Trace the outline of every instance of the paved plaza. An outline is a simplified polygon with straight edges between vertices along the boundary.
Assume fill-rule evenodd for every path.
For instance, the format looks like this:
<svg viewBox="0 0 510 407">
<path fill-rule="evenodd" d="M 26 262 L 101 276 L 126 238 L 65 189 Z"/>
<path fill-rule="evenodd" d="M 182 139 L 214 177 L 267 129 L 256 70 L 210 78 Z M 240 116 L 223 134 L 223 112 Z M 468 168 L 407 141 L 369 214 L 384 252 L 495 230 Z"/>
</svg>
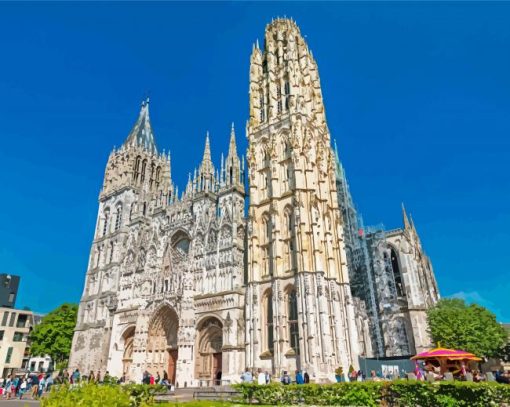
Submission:
<svg viewBox="0 0 510 407">
<path fill-rule="evenodd" d="M 22 399 L 24 400 L 15 399 L 17 400 L 12 399 L 10 400 L 0 399 L 0 407 L 28 407 L 39 406 L 40 402 L 38 400 Z"/>
</svg>

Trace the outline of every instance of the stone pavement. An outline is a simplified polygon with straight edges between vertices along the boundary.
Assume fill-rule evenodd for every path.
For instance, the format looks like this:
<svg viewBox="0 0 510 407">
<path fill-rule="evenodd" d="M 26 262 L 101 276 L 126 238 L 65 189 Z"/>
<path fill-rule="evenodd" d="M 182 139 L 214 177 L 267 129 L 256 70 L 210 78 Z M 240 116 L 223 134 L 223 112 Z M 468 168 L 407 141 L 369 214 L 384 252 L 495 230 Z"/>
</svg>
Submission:
<svg viewBox="0 0 510 407">
<path fill-rule="evenodd" d="M 24 399 L 21 400 L 17 399 L 5 400 L 7 399 L 0 399 L 0 407 L 33 407 L 40 406 L 40 402 L 38 400 Z"/>
</svg>

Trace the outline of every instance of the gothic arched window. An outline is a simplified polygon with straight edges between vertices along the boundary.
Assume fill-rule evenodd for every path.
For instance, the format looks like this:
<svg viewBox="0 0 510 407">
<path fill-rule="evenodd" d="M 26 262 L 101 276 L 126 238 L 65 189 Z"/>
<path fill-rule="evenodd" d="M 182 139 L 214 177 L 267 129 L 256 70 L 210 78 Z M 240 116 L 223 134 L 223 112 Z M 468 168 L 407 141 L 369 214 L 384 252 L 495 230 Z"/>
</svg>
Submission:
<svg viewBox="0 0 510 407">
<path fill-rule="evenodd" d="M 260 122 L 264 122 L 265 120 L 265 108 L 264 97 L 265 96 L 261 95 L 260 100 Z"/>
<path fill-rule="evenodd" d="M 279 83 L 277 86 L 277 109 L 278 113 L 281 113 L 282 111 L 282 93 L 281 86 Z"/>
<path fill-rule="evenodd" d="M 274 335 L 273 312 L 273 308 L 272 293 L 270 290 L 265 297 L 265 329 L 266 333 L 265 337 L 266 341 L 265 346 L 270 353 L 274 353 Z"/>
<path fill-rule="evenodd" d="M 140 169 L 141 157 L 139 156 L 137 157 L 136 157 L 134 169 L 133 175 L 133 179 L 136 181 L 140 180 L 139 179 L 140 173 Z"/>
<path fill-rule="evenodd" d="M 401 297 L 405 296 L 405 289 L 400 268 L 399 264 L 398 257 L 394 249 L 392 247 L 391 252 L 391 256 L 390 258 L 394 277 L 397 296 Z"/>
<path fill-rule="evenodd" d="M 158 166 L 156 170 L 156 189 L 158 189 L 160 184 L 161 176 L 161 167 Z"/>
<path fill-rule="evenodd" d="M 105 236 L 108 232 L 110 216 L 110 211 L 107 207 L 107 209 L 105 209 L 104 214 L 103 225 L 102 236 Z"/>
<path fill-rule="evenodd" d="M 300 351 L 299 344 L 299 335 L 298 314 L 297 299 L 296 290 L 292 289 L 288 294 L 288 315 L 289 337 L 290 347 L 294 350 L 297 355 Z"/>
<path fill-rule="evenodd" d="M 115 230 L 115 231 L 119 230 L 122 225 L 122 208 L 123 210 L 122 204 L 119 204 L 117 207 L 116 211 Z"/>
<path fill-rule="evenodd" d="M 288 110 L 289 110 L 290 89 L 290 85 L 288 81 L 286 81 L 284 86 L 285 98 L 285 109 Z"/>
<path fill-rule="evenodd" d="M 112 242 L 114 241 L 110 242 L 110 251 L 109 262 L 110 264 L 113 260 L 114 256 L 114 242 Z"/>
<path fill-rule="evenodd" d="M 147 163 L 147 162 L 146 158 L 142 163 L 141 175 L 140 179 L 141 183 L 143 183 L 145 179 L 145 175 Z"/>
</svg>

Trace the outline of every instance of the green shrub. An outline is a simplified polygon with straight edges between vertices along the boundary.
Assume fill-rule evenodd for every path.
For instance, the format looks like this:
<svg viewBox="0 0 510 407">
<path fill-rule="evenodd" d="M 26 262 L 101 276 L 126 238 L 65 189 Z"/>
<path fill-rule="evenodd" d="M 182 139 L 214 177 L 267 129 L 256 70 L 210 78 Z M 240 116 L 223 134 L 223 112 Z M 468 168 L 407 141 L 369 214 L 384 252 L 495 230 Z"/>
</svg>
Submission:
<svg viewBox="0 0 510 407">
<path fill-rule="evenodd" d="M 122 386 L 118 385 L 112 385 L 83 384 L 76 386 L 62 385 L 53 387 L 48 396 L 43 398 L 41 403 L 41 407 L 73 407 L 77 406 L 90 407 L 130 407 L 149 406 L 153 404 L 155 394 L 166 390 L 165 386 L 153 385 L 141 385 L 135 384 Z"/>
<path fill-rule="evenodd" d="M 98 386 L 94 384 L 87 384 L 74 387 L 68 385 L 54 386 L 51 390 L 48 396 L 44 397 L 41 401 L 41 407 L 73 407 L 77 406 L 96 407 L 108 406 L 115 407 L 132 407 L 130 397 L 128 393 L 123 391 L 119 386 Z"/>
<path fill-rule="evenodd" d="M 256 403 L 274 405 L 290 405 L 305 404 L 309 405 L 364 406 L 376 407 L 382 405 L 397 405 L 401 407 L 478 407 L 501 406 L 510 402 L 510 386 L 494 383 L 446 382 L 429 383 L 418 381 L 397 380 L 392 382 L 360 382 L 319 385 L 315 384 L 301 385 L 290 385 L 284 386 L 277 383 L 260 386 L 256 384 L 239 384 L 234 386 L 241 394 L 242 401 L 248 403 Z"/>
</svg>

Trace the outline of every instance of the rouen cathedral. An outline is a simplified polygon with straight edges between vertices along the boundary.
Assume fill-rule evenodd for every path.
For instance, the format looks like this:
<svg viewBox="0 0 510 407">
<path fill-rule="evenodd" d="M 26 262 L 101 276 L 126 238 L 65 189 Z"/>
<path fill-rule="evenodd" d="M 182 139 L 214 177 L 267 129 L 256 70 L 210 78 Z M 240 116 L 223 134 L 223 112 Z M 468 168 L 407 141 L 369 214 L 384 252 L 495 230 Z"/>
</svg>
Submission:
<svg viewBox="0 0 510 407">
<path fill-rule="evenodd" d="M 403 210 L 403 228 L 387 231 L 380 227 L 364 227 L 355 208 L 343 168 L 328 129 L 317 64 L 294 20 L 278 18 L 266 27 L 263 50 L 255 43 L 251 56 L 249 78 L 249 118 L 246 130 L 248 148 L 245 161 L 237 151 L 235 130 L 232 125 L 227 156 L 214 166 L 207 134 L 203 159 L 180 194 L 172 181 L 170 155 L 158 150 L 149 115 L 149 101 L 143 102 L 138 118 L 123 145 L 110 153 L 99 199 L 99 210 L 72 348 L 70 367 L 86 372 L 98 370 L 139 383 L 144 371 L 167 373 L 170 381 L 180 387 L 196 386 L 220 377 L 224 383 L 239 382 L 243 370 L 260 368 L 277 376 L 284 370 L 305 369 L 315 381 L 332 380 L 336 368 L 358 367 L 358 357 L 393 357 L 413 355 L 431 344 L 427 333 L 426 310 L 438 300 L 439 295 L 430 261 L 424 253 L 414 223 Z"/>
</svg>

